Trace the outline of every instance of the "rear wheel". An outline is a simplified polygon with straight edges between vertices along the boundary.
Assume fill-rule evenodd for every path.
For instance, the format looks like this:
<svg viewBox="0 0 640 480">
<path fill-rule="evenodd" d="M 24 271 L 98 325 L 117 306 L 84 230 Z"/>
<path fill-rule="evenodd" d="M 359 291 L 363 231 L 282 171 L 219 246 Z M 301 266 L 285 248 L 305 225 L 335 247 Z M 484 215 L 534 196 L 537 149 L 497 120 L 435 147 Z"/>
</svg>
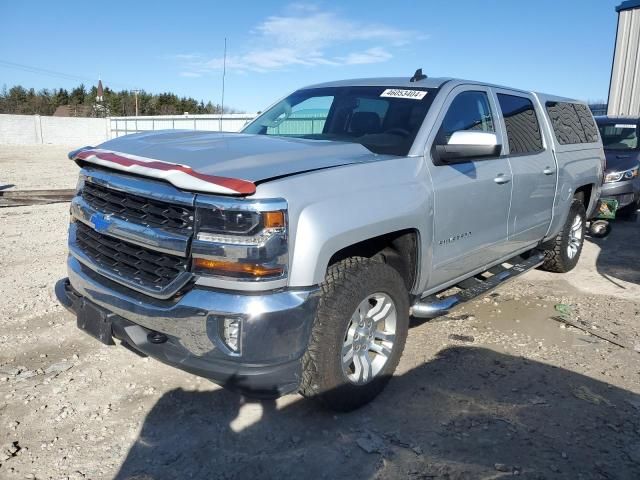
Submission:
<svg viewBox="0 0 640 480">
<path fill-rule="evenodd" d="M 571 205 L 570 210 L 564 225 L 560 233 L 553 239 L 543 244 L 542 248 L 545 254 L 545 259 L 541 268 L 548 271 L 562 273 L 568 272 L 576 266 L 582 251 L 584 241 L 586 220 L 586 214 L 583 202 L 578 198 L 574 198 Z"/>
<path fill-rule="evenodd" d="M 303 378 L 300 391 L 303 395 L 317 399 L 334 410 L 349 411 L 368 403 L 383 390 L 396 368 L 405 345 L 409 321 L 409 298 L 405 284 L 399 273 L 387 264 L 366 258 L 352 257 L 331 266 L 322 287 L 322 294 L 315 320 L 309 346 L 303 360 Z"/>
</svg>

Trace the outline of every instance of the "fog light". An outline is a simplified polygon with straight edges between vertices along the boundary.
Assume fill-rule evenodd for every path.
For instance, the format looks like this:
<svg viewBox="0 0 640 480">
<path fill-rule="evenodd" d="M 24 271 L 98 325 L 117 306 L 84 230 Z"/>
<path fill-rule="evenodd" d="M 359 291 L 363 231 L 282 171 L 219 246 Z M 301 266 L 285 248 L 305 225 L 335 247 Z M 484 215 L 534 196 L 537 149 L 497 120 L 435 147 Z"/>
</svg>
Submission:
<svg viewBox="0 0 640 480">
<path fill-rule="evenodd" d="M 241 352 L 240 351 L 241 322 L 239 319 L 229 318 L 225 318 L 224 321 L 222 334 L 224 343 L 232 352 L 237 353 Z"/>
</svg>

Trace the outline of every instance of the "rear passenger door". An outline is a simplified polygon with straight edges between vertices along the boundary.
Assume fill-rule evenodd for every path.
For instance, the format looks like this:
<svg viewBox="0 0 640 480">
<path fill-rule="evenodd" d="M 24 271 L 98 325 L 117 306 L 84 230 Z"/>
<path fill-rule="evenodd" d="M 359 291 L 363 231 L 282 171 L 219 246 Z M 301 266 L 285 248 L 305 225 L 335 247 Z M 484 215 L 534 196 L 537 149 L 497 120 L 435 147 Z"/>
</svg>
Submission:
<svg viewBox="0 0 640 480">
<path fill-rule="evenodd" d="M 512 196 L 508 227 L 508 242 L 512 250 L 523 248 L 540 240 L 545 236 L 551 222 L 557 177 L 557 166 L 551 148 L 547 148 L 550 142 L 543 132 L 540 121 L 542 115 L 531 96 L 523 93 L 500 89 L 495 89 L 497 100 L 501 113 L 501 119 L 506 136 L 502 151 L 509 160 L 513 176 Z"/>
<path fill-rule="evenodd" d="M 434 199 L 434 232 L 432 266 L 428 288 L 441 286 L 505 256 L 507 252 L 507 225 L 511 191 L 511 173 L 508 160 L 500 156 L 494 157 L 472 158 L 460 163 L 438 164 L 431 151 L 431 161 L 427 162 L 433 183 Z M 454 132 L 475 131 L 497 134 L 499 144 L 503 143 L 502 134 L 496 120 L 497 108 L 489 89 L 482 86 L 459 86 L 449 94 L 438 117 L 428 143 L 429 148 L 443 139 L 448 140 Z"/>
</svg>

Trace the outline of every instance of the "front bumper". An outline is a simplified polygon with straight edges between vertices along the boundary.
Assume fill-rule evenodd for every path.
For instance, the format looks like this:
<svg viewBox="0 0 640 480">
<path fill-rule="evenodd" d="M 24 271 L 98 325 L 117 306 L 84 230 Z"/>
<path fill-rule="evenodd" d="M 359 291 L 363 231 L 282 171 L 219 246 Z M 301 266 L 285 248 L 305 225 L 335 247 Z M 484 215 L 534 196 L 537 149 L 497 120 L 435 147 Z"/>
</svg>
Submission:
<svg viewBox="0 0 640 480">
<path fill-rule="evenodd" d="M 635 179 L 637 180 L 623 181 L 603 184 L 602 186 L 600 198 L 610 198 L 618 200 L 620 208 L 624 207 L 638 201 L 640 198 L 640 179 Z"/>
<path fill-rule="evenodd" d="M 111 320 L 113 336 L 139 352 L 181 369 L 210 379 L 229 388 L 255 394 L 280 395 L 296 390 L 299 385 L 301 372 L 301 358 L 306 350 L 318 300 L 318 288 L 264 292 L 256 294 L 231 292 L 195 287 L 176 299 L 158 300 L 119 285 L 86 268 L 71 255 L 68 259 L 68 278 L 57 283 L 56 293 L 60 302 L 75 314 L 84 301 L 100 307 Z M 225 318 L 241 319 L 241 353 L 233 353 L 226 346 L 222 338 L 222 325 Z M 168 340 L 159 344 L 148 341 L 149 333 L 163 333 Z"/>
</svg>

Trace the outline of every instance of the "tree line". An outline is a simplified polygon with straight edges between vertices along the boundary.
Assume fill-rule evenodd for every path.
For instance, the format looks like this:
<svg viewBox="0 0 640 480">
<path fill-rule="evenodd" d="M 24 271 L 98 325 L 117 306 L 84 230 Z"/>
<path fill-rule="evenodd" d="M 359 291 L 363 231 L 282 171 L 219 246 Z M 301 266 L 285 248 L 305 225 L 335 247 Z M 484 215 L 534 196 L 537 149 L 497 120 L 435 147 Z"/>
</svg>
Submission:
<svg viewBox="0 0 640 480">
<path fill-rule="evenodd" d="M 95 86 L 88 89 L 81 83 L 78 87 L 68 90 L 63 88 L 55 89 L 42 89 L 37 91 L 33 88 L 28 89 L 20 85 L 9 88 L 5 85 L 0 92 L 0 113 L 7 114 L 27 114 L 52 115 L 59 106 L 86 107 L 74 109 L 79 115 L 84 116 L 135 116 L 135 92 L 131 90 L 115 91 L 107 87 L 103 89 L 103 108 L 95 109 L 97 90 Z M 190 97 L 180 97 L 172 93 L 151 94 L 143 90 L 138 90 L 138 115 L 173 115 L 187 113 L 194 114 L 218 114 L 222 112 L 221 106 L 210 101 L 206 103 Z M 234 113 L 233 109 L 225 107 L 225 113 Z"/>
</svg>

